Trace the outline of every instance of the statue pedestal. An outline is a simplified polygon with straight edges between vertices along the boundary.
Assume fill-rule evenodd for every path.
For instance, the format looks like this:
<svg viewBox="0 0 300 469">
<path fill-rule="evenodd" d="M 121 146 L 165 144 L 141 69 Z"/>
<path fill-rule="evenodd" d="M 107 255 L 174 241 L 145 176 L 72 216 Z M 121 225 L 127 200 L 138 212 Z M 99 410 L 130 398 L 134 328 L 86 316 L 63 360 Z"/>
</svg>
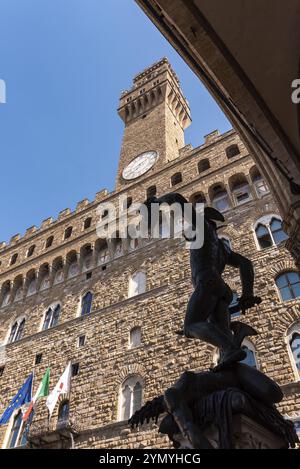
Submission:
<svg viewBox="0 0 300 469">
<path fill-rule="evenodd" d="M 242 414 L 238 414 L 233 417 L 233 429 L 234 449 L 277 449 L 286 448 L 286 442 L 280 437 L 248 417 Z M 219 446 L 219 438 L 217 429 L 213 424 L 203 432 L 213 446 L 217 449 Z"/>
</svg>

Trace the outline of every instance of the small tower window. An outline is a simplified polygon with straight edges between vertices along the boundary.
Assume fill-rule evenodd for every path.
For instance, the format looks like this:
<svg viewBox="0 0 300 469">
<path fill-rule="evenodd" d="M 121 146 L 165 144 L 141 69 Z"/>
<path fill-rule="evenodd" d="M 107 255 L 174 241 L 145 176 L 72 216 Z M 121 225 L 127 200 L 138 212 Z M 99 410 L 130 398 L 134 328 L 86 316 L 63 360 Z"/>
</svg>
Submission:
<svg viewBox="0 0 300 469">
<path fill-rule="evenodd" d="M 204 159 L 200 161 L 199 160 L 198 166 L 198 170 L 199 174 L 200 174 L 208 170 L 209 168 L 210 170 L 210 163 L 208 159 Z"/>
<path fill-rule="evenodd" d="M 10 263 L 10 265 L 14 265 L 16 262 L 18 258 L 18 253 L 14 253 L 11 258 Z"/>
<path fill-rule="evenodd" d="M 92 217 L 88 217 L 90 218 L 85 219 L 84 224 L 84 229 L 89 229 L 91 226 L 92 221 Z"/>
<path fill-rule="evenodd" d="M 54 236 L 49 236 L 47 240 L 45 246 L 46 249 L 50 248 L 52 245 L 54 240 Z"/>
<path fill-rule="evenodd" d="M 31 257 L 33 254 L 35 250 L 35 245 L 33 245 L 28 249 L 27 256 L 27 257 Z"/>
<path fill-rule="evenodd" d="M 226 155 L 228 159 L 232 158 L 239 155 L 240 153 L 240 152 L 239 148 L 237 144 L 234 144 L 226 148 Z"/>
<path fill-rule="evenodd" d="M 147 199 L 151 198 L 152 197 L 156 196 L 157 192 L 157 189 L 155 185 L 151 186 L 147 189 Z"/>
<path fill-rule="evenodd" d="M 174 186 L 180 184 L 182 181 L 182 175 L 179 171 L 178 173 L 175 173 L 171 178 L 171 185 Z"/>
<path fill-rule="evenodd" d="M 68 227 L 65 231 L 64 235 L 64 239 L 67 239 L 71 237 L 73 229 L 73 227 L 69 226 L 71 227 Z"/>
</svg>

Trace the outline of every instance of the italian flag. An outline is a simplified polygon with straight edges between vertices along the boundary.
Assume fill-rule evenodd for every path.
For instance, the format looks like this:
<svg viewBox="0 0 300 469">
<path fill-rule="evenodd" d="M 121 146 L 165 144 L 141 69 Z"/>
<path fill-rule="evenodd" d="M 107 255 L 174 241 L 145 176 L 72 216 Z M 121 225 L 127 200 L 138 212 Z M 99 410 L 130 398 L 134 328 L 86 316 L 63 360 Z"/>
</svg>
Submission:
<svg viewBox="0 0 300 469">
<path fill-rule="evenodd" d="M 48 367 L 39 385 L 39 386 L 28 407 L 22 418 L 24 422 L 25 421 L 27 420 L 31 413 L 34 408 L 36 402 L 39 398 L 43 397 L 48 396 L 49 392 L 50 372 L 50 368 Z"/>
</svg>

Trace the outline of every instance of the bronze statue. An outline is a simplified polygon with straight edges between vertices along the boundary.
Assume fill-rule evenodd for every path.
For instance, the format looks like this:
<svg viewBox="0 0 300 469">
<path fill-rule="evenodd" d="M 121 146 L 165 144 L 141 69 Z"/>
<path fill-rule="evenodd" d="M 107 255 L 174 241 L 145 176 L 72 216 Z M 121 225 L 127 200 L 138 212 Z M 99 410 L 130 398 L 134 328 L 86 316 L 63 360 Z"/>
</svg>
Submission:
<svg viewBox="0 0 300 469">
<path fill-rule="evenodd" d="M 194 291 L 189 301 L 182 331 L 177 332 L 185 337 L 203 340 L 219 348 L 220 354 L 219 363 L 211 370 L 196 373 L 189 371 L 184 372 L 173 386 L 166 390 L 164 394 L 147 403 L 131 417 L 129 422 L 133 428 L 152 418 L 157 421 L 159 415 L 168 412 L 160 426 L 160 432 L 168 434 L 175 447 L 181 446 L 180 439 L 185 438 L 191 447 L 199 449 L 212 448 L 210 441 L 204 436 L 203 431 L 208 424 L 213 423 L 219 428 L 219 448 L 233 448 L 231 424 L 233 413 L 243 413 L 267 427 L 282 438 L 286 446 L 294 446 L 298 440 L 293 424 L 285 420 L 274 406 L 283 399 L 283 395 L 278 385 L 260 371 L 240 362 L 246 357 L 246 352 L 241 348 L 244 337 L 258 334 L 252 327 L 237 321 L 230 322 L 229 306 L 232 301 L 232 291 L 222 278 L 223 273 L 226 265 L 239 268 L 242 287 L 242 294 L 238 301 L 239 307 L 243 314 L 250 308 L 262 301 L 253 294 L 254 274 L 252 262 L 240 254 L 233 252 L 217 235 L 217 221 L 224 222 L 224 216 L 214 208 L 206 207 L 204 211 L 204 241 L 201 247 L 190 250 L 190 261 Z M 150 208 L 152 203 L 167 204 L 179 203 L 183 209 L 188 200 L 178 193 L 171 193 L 159 198 L 153 197 L 147 200 L 149 226 L 151 226 Z M 197 228 L 195 207 L 193 208 L 191 217 L 188 221 L 195 232 Z"/>
<path fill-rule="evenodd" d="M 242 286 L 242 294 L 239 300 L 239 306 L 243 314 L 248 309 L 261 302 L 261 299 L 253 294 L 254 273 L 252 262 L 240 254 L 234 252 L 222 240 L 218 238 L 216 221 L 224 222 L 224 217 L 220 212 L 211 207 L 204 207 L 204 241 L 202 247 L 195 249 L 190 249 L 190 262 L 194 291 L 188 303 L 183 330 L 178 332 L 186 337 L 200 339 L 219 348 L 221 361 L 216 370 L 224 368 L 229 365 L 242 360 L 246 357 L 246 352 L 239 347 L 230 327 L 230 319 L 228 309 L 233 297 L 232 291 L 222 278 L 222 274 L 227 265 L 239 268 Z M 184 211 L 184 204 L 189 203 L 181 194 L 171 193 L 159 198 L 153 197 L 147 200 L 146 204 L 150 209 L 151 203 L 168 204 L 179 203 Z M 193 207 L 191 225 L 196 231 L 196 213 Z"/>
</svg>

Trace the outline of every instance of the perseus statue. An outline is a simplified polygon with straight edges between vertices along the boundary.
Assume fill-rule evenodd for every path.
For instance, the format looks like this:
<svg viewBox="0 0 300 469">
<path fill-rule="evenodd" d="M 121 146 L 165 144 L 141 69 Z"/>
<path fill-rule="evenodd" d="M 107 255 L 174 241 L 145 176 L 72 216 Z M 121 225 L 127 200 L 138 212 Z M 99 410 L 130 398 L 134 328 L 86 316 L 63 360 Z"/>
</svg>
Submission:
<svg viewBox="0 0 300 469">
<path fill-rule="evenodd" d="M 242 293 L 238 301 L 238 305 L 243 314 L 250 308 L 261 302 L 260 298 L 253 295 L 254 275 L 254 269 L 251 261 L 240 254 L 233 251 L 217 234 L 218 228 L 217 222 L 225 222 L 224 217 L 219 211 L 211 207 L 204 207 L 204 239 L 201 248 L 190 248 L 190 263 L 194 290 L 189 301 L 182 331 L 177 332 L 189 338 L 199 339 L 218 347 L 220 352 L 219 362 L 213 371 L 220 371 L 237 362 L 241 361 L 246 357 L 246 353 L 240 346 L 240 335 L 252 335 L 256 332 L 248 326 L 239 323 L 238 332 L 230 326 L 229 306 L 233 298 L 233 292 L 223 279 L 222 275 L 226 266 L 231 266 L 240 269 Z M 148 223 L 151 224 L 151 204 L 164 204 L 171 205 L 175 203 L 180 204 L 185 217 L 184 207 L 188 202 L 180 193 L 169 193 L 159 198 L 155 197 L 147 199 L 146 204 L 148 211 Z M 192 207 L 191 218 L 187 221 L 195 233 L 197 229 L 197 213 L 195 207 Z M 243 325 L 245 330 L 241 331 Z"/>
</svg>

